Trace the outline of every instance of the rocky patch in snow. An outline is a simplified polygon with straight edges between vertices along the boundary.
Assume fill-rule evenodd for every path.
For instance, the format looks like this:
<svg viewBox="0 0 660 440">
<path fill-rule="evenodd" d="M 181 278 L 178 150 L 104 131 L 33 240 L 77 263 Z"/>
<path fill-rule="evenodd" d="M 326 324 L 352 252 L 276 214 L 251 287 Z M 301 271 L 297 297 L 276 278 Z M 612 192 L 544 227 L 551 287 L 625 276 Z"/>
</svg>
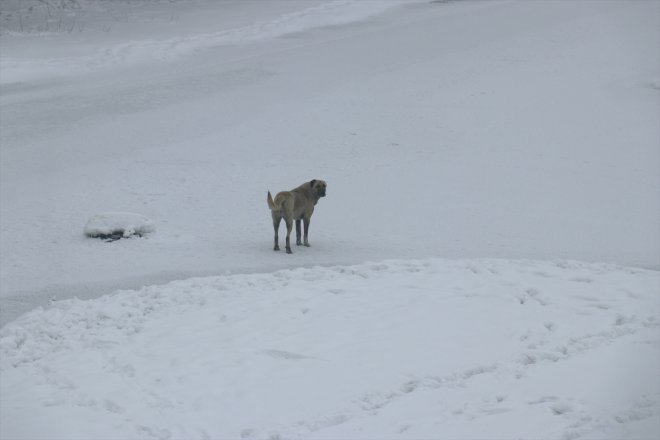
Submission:
<svg viewBox="0 0 660 440">
<path fill-rule="evenodd" d="M 84 228 L 85 235 L 92 238 L 99 238 L 108 241 L 115 241 L 124 238 L 135 236 L 141 237 L 145 234 L 150 233 L 155 231 L 155 226 L 152 220 L 142 215 L 133 213 L 123 212 L 105 212 L 107 213 L 97 214 L 90 218 Z"/>
</svg>

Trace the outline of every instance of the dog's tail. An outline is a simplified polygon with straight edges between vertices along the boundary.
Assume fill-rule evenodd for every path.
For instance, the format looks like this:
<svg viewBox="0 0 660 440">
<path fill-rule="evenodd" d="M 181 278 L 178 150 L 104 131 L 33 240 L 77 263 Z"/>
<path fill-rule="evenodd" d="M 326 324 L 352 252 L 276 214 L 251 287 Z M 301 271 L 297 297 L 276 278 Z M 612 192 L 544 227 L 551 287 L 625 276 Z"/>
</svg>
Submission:
<svg viewBox="0 0 660 440">
<path fill-rule="evenodd" d="M 271 194 L 269 190 L 268 192 L 267 201 L 269 209 L 272 211 L 272 210 L 276 209 L 276 207 Z"/>
</svg>

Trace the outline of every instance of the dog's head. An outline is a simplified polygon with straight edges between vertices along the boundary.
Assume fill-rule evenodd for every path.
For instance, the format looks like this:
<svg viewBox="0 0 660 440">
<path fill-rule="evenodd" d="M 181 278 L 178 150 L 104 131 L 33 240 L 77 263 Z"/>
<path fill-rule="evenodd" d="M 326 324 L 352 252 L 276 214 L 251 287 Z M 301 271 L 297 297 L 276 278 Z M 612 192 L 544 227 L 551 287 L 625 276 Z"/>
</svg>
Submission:
<svg viewBox="0 0 660 440">
<path fill-rule="evenodd" d="M 321 180 L 313 179 L 310 183 L 311 188 L 314 194 L 318 197 L 325 197 L 326 195 L 326 189 L 327 185 L 325 181 Z"/>
</svg>

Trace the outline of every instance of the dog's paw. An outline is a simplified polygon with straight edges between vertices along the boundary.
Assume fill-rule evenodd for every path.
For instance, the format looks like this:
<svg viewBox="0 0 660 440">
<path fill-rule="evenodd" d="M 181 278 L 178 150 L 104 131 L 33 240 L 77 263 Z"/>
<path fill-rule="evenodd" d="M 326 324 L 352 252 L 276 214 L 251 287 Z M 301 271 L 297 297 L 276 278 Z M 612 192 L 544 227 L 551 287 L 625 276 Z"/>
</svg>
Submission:
<svg viewBox="0 0 660 440">
<path fill-rule="evenodd" d="M 279 246 L 275 246 L 273 250 L 276 251 L 280 251 L 280 247 Z"/>
<path fill-rule="evenodd" d="M 287 247 L 286 249 L 286 253 L 288 254 L 292 254 L 292 251 L 290 247 Z"/>
</svg>

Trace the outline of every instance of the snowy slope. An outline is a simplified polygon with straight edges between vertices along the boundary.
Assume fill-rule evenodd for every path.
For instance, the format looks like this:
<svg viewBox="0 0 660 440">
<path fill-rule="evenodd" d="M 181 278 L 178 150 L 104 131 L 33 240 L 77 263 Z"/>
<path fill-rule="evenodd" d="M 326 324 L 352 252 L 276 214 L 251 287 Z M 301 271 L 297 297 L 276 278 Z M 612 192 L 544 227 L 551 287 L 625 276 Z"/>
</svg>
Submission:
<svg viewBox="0 0 660 440">
<path fill-rule="evenodd" d="M 350 266 L 304 268 L 267 273 L 200 278 L 114 294 L 90 301 L 71 300 L 55 302 L 51 307 L 30 312 L 0 329 L 0 432 L 3 439 L 65 438 L 70 439 L 217 439 L 221 438 L 482 439 L 542 438 L 547 439 L 655 439 L 660 431 L 659 275 L 654 271 L 568 261 L 434 260 L 390 261 Z"/>
<path fill-rule="evenodd" d="M 654 1 L 536 1 L 384 2 L 194 2 L 143 1 L 127 11 L 119 7 L 132 2 L 83 2 L 87 26 L 76 32 L 16 34 L 15 29 L 2 33 L 0 59 L 1 100 L 0 115 L 0 294 L 3 323 L 51 298 L 94 297 L 116 290 L 201 275 L 260 272 L 299 266 L 357 263 L 372 259 L 437 257 L 564 258 L 658 268 L 658 174 L 659 3 Z M 328 181 L 328 197 L 320 202 L 311 225 L 311 249 L 301 249 L 291 257 L 271 252 L 272 235 L 265 192 L 289 189 L 315 177 Z M 157 232 L 149 238 L 103 243 L 83 237 L 85 221 L 101 211 L 141 213 L 154 221 Z M 113 15 L 91 6 L 120 8 Z"/>
</svg>

